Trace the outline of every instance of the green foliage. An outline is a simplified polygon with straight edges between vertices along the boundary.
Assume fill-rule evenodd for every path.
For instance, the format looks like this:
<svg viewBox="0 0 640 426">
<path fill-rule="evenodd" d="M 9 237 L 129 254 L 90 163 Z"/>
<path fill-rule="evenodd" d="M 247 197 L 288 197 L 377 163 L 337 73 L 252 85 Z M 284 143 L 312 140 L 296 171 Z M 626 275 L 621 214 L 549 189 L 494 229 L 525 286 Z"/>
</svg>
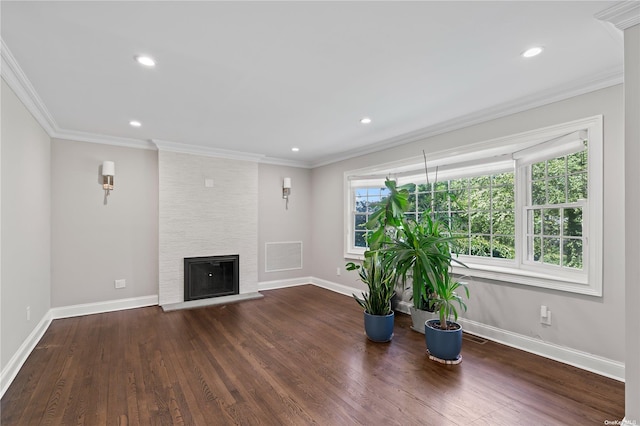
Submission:
<svg viewBox="0 0 640 426">
<path fill-rule="evenodd" d="M 423 309 L 435 290 L 438 278 L 444 274 L 448 274 L 453 259 L 451 254 L 457 237 L 451 235 L 448 222 L 424 213 L 419 221 L 405 213 L 411 206 L 409 194 L 410 189 L 415 192 L 415 184 L 398 187 L 395 181 L 387 180 L 385 184 L 389 194 L 380 203 L 377 209 L 365 225 L 371 232 L 368 237 L 368 250 L 365 254 L 365 259 L 375 257 L 383 269 L 393 276 L 392 282 L 400 282 L 404 288 L 408 280 L 412 280 L 414 306 L 419 309 Z M 347 269 L 356 267 L 348 264 Z M 438 189 L 447 189 L 440 185 Z"/>
<path fill-rule="evenodd" d="M 384 247 L 380 249 L 385 263 L 385 267 L 394 270 L 398 278 L 405 284 L 409 277 L 412 282 L 414 307 L 421 309 L 422 301 L 430 299 L 436 288 L 438 279 L 444 275 L 448 275 L 451 262 L 458 260 L 453 259 L 451 252 L 456 237 L 451 236 L 445 223 L 432 218 L 428 215 L 423 215 L 422 220 L 418 221 L 403 219 L 395 237 L 386 243 Z"/>
<path fill-rule="evenodd" d="M 469 298 L 469 293 L 467 285 L 454 279 L 449 273 L 442 275 L 436 282 L 435 296 L 430 301 L 431 306 L 439 309 L 440 329 L 447 329 L 447 323 L 453 314 L 454 321 L 458 320 L 458 313 L 456 305 L 460 308 L 466 311 L 467 307 L 462 298 L 456 291 L 461 288 L 464 289 L 466 297 Z"/>
<path fill-rule="evenodd" d="M 391 305 L 391 299 L 394 293 L 394 272 L 384 267 L 378 254 L 374 252 L 365 258 L 362 265 L 360 265 L 350 262 L 346 264 L 346 269 L 350 271 L 357 270 L 360 276 L 360 280 L 368 286 L 368 292 L 363 294 L 363 298 L 360 298 L 353 294 L 354 299 L 365 309 L 365 311 L 371 315 L 388 315 L 392 312 Z"/>
</svg>

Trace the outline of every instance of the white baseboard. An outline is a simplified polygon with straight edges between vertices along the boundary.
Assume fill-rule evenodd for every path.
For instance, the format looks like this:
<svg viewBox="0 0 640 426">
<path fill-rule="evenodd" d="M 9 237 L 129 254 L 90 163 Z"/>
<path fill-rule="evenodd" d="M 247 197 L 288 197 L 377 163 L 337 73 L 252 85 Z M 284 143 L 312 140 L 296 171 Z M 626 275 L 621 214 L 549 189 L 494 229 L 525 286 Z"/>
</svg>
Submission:
<svg viewBox="0 0 640 426">
<path fill-rule="evenodd" d="M 74 305 L 63 307 L 51 308 L 43 317 L 36 327 L 14 354 L 0 374 L 0 398 L 2 397 L 16 376 L 22 366 L 48 328 L 52 320 L 57 319 L 87 315 L 157 305 L 158 303 L 158 295 L 147 296 L 101 302 Z"/>
<path fill-rule="evenodd" d="M 362 294 L 362 291 L 354 288 L 315 277 L 311 277 L 311 283 L 319 287 L 327 289 L 343 295 L 352 296 L 354 293 L 359 296 Z"/>
<path fill-rule="evenodd" d="M 624 363 L 602 357 L 519 334 L 463 318 L 459 318 L 459 322 L 463 325 L 465 331 L 471 334 L 547 358 L 577 367 L 607 377 L 624 382 L 625 368 Z"/>
<path fill-rule="evenodd" d="M 114 300 L 61 307 L 57 307 L 50 310 L 52 319 L 58 319 L 109 312 L 144 307 L 149 306 L 158 305 L 158 295 L 145 296 L 132 298 Z"/>
<path fill-rule="evenodd" d="M 602 357 L 537 339 L 470 320 L 459 318 L 459 322 L 463 324 L 465 332 L 512 347 L 589 371 L 607 377 L 624 382 L 625 368 L 624 363 Z M 350 295 L 358 290 L 343 285 L 313 277 L 311 281 L 314 285 L 343 294 Z M 395 310 L 408 314 L 411 303 L 401 300 Z"/>
<path fill-rule="evenodd" d="M 314 278 L 311 277 L 300 277 L 302 278 L 297 278 L 280 280 L 266 281 L 258 283 L 258 291 L 268 290 L 291 287 L 302 285 L 311 284 Z"/>
<path fill-rule="evenodd" d="M 48 328 L 52 320 L 51 310 L 49 310 L 30 334 L 14 354 L 0 374 L 0 398 L 3 396 L 15 378 L 24 363 L 30 354 L 34 349 Z"/>
</svg>

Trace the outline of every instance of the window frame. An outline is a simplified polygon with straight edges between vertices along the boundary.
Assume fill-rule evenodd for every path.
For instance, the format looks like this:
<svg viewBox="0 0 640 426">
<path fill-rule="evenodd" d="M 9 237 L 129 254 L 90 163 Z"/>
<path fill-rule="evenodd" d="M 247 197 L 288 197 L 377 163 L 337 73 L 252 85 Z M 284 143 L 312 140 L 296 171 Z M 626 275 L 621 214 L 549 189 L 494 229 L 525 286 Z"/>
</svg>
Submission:
<svg viewBox="0 0 640 426">
<path fill-rule="evenodd" d="M 515 260 L 460 255 L 459 259 L 469 267 L 453 266 L 453 273 L 475 277 L 594 296 L 602 296 L 603 196 L 603 115 L 595 116 L 456 148 L 428 154 L 429 170 L 439 167 L 445 173 L 439 172 L 439 181 L 448 174 L 452 180 L 457 166 L 473 162 L 473 174 L 486 170 L 488 174 L 492 174 L 491 163 L 498 157 L 512 156 L 519 151 L 529 149 L 535 151 L 535 147 L 574 132 L 586 131 L 588 142 L 587 171 L 588 199 L 579 201 L 583 210 L 583 269 L 579 270 L 524 261 L 526 254 L 527 214 L 530 187 L 527 172 L 531 165 L 513 158 L 515 209 Z M 374 187 L 379 187 L 386 177 L 396 178 L 399 184 L 406 183 L 413 176 L 424 175 L 424 158 L 420 156 L 344 173 L 345 221 L 344 258 L 349 259 L 362 259 L 365 249 L 355 248 L 353 244 L 354 227 L 352 223 L 355 194 L 351 182 L 367 182 Z M 552 153 L 544 159 L 557 158 Z"/>
</svg>

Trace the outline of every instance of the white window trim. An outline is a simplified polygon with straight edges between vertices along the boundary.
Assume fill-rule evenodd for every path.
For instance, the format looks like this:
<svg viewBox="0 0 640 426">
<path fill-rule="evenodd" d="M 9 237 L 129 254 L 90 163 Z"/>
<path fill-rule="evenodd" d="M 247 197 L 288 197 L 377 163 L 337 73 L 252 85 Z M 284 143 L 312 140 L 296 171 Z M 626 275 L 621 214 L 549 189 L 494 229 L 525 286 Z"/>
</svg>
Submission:
<svg viewBox="0 0 640 426">
<path fill-rule="evenodd" d="M 528 265 L 522 261 L 526 220 L 522 217 L 527 191 L 526 174 L 516 170 L 516 218 L 516 256 L 516 260 L 489 259 L 466 256 L 459 257 L 469 268 L 454 266 L 454 273 L 462 275 L 594 296 L 602 296 L 603 271 L 602 264 L 603 236 L 603 115 L 598 115 L 579 120 L 472 144 L 462 147 L 428 154 L 429 167 L 453 167 L 457 164 L 485 159 L 489 162 L 499 156 L 512 155 L 544 142 L 560 138 L 574 132 L 587 131 L 589 143 L 588 166 L 588 184 L 589 198 L 585 209 L 587 213 L 585 226 L 586 232 L 585 245 L 584 272 L 565 270 L 552 266 Z M 424 170 L 424 160 L 421 156 L 367 168 L 344 172 L 345 213 L 344 232 L 344 258 L 349 259 L 363 259 L 365 248 L 354 248 L 352 223 L 353 191 L 350 183 L 352 179 L 377 179 L 383 183 L 385 176 L 403 176 L 416 175 Z M 516 168 L 527 166 L 516 164 Z M 368 180 L 373 184 L 376 180 Z"/>
</svg>

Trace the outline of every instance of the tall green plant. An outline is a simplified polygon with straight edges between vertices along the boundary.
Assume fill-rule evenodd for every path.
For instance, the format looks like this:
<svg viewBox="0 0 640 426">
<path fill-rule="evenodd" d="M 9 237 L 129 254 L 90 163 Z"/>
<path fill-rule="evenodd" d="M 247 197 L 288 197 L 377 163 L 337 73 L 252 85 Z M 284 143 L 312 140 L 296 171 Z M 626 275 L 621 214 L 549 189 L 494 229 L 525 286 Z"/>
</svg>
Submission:
<svg viewBox="0 0 640 426">
<path fill-rule="evenodd" d="M 405 213 L 409 206 L 409 191 L 405 188 L 398 188 L 395 181 L 387 179 L 385 185 L 389 192 L 388 196 L 380 202 L 379 209 L 371 215 L 365 226 L 371 232 L 368 234 L 367 241 L 369 252 L 378 250 L 383 247 L 393 239 L 405 218 Z"/>
<path fill-rule="evenodd" d="M 440 328 L 444 330 L 448 329 L 447 321 L 450 321 L 452 314 L 456 322 L 458 318 L 457 305 L 466 312 L 467 307 L 462 298 L 456 291 L 461 288 L 464 289 L 467 298 L 469 298 L 469 291 L 467 285 L 454 279 L 448 272 L 439 278 L 435 289 L 435 296 L 430 300 L 430 304 L 434 307 L 439 307 L 439 312 Z"/>
<path fill-rule="evenodd" d="M 404 283 L 410 278 L 412 282 L 413 296 L 413 304 L 416 309 L 423 309 L 422 301 L 431 299 L 443 276 L 447 276 L 452 262 L 462 263 L 452 257 L 451 251 L 455 240 L 448 232 L 447 225 L 436 219 L 432 219 L 429 215 L 425 215 L 419 222 L 403 218 L 399 232 L 388 242 L 380 250 L 385 260 L 385 267 L 394 270 L 397 276 Z"/>
<path fill-rule="evenodd" d="M 361 281 L 367 285 L 368 289 L 368 293 L 363 293 L 362 299 L 353 294 L 354 299 L 365 309 L 365 311 L 371 315 L 388 315 L 392 313 L 391 304 L 391 299 L 394 293 L 395 275 L 392 271 L 385 269 L 379 256 L 375 251 L 365 258 L 361 266 L 350 261 L 346 265 L 346 269 L 350 271 L 357 270 Z"/>
</svg>

